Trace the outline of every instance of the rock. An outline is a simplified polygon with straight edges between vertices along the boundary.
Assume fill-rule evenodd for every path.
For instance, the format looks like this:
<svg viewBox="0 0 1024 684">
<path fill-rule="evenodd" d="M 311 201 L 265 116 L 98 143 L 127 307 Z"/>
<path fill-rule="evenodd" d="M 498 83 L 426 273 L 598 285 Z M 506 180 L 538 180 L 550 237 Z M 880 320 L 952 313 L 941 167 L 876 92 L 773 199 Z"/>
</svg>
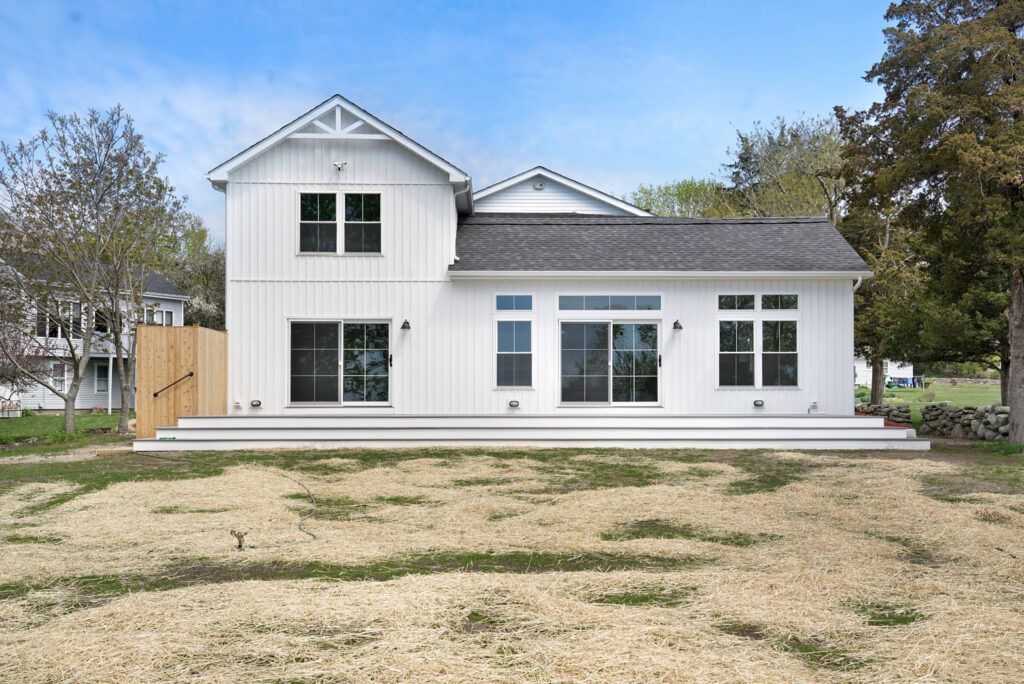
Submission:
<svg viewBox="0 0 1024 684">
<path fill-rule="evenodd" d="M 1009 406 L 995 406 L 995 413 L 1007 415 L 1011 412 Z"/>
<path fill-rule="evenodd" d="M 986 430 L 984 437 L 985 441 L 996 441 L 999 436 L 1000 436 L 998 432 L 990 430 Z"/>
<path fill-rule="evenodd" d="M 963 427 L 958 424 L 953 427 L 950 432 L 949 437 L 953 439 L 962 440 L 967 439 L 967 434 Z"/>
<path fill-rule="evenodd" d="M 975 433 L 979 433 L 981 426 L 981 422 L 978 420 L 972 420 L 970 424 L 971 431 Z"/>
<path fill-rule="evenodd" d="M 106 408 L 101 406 L 94 406 L 91 410 L 92 415 L 93 414 L 97 414 L 106 413 Z"/>
<path fill-rule="evenodd" d="M 133 433 L 136 432 L 136 419 L 132 419 L 128 421 L 128 430 Z"/>
<path fill-rule="evenodd" d="M 932 427 L 926 422 L 921 425 L 921 427 L 917 431 L 919 435 L 923 435 L 932 434 L 934 431 Z"/>
<path fill-rule="evenodd" d="M 998 431 L 1000 435 L 1008 436 L 1009 430 L 1009 426 L 1007 425 L 1001 425 L 1003 426 L 999 427 Z"/>
</svg>

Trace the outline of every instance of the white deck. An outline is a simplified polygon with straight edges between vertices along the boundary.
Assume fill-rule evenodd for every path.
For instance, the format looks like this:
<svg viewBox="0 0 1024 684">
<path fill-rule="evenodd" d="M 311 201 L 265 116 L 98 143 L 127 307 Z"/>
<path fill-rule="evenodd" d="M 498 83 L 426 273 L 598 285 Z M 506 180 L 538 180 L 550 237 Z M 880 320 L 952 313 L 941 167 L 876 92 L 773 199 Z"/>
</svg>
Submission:
<svg viewBox="0 0 1024 684">
<path fill-rule="evenodd" d="M 885 426 L 881 417 L 784 415 L 747 416 L 639 415 L 626 417 L 595 415 L 552 416 L 548 415 L 448 415 L 416 416 L 356 414 L 341 416 L 320 415 L 214 416 L 182 417 L 177 428 L 157 428 L 157 438 L 134 440 L 135 451 L 182 451 L 281 448 L 305 448 L 471 446 L 502 446 L 746 449 L 929 450 L 930 441 L 917 438 L 913 429 Z"/>
</svg>

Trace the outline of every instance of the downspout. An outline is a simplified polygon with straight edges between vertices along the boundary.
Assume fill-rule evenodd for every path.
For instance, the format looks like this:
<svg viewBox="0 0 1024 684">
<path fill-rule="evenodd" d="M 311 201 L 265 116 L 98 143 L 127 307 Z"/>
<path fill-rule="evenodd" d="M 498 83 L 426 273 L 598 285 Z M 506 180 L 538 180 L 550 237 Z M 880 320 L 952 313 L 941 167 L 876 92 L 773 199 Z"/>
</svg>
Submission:
<svg viewBox="0 0 1024 684">
<path fill-rule="evenodd" d="M 458 213 L 457 204 L 457 200 L 458 196 L 467 192 L 470 191 L 472 179 L 468 175 L 465 182 L 465 186 L 462 190 L 455 192 L 453 197 L 456 207 L 456 213 Z M 456 249 L 457 229 L 453 236 L 452 251 L 454 262 L 458 263 L 459 258 L 455 253 Z M 472 209 L 472 201 L 470 197 L 470 206 Z"/>
<path fill-rule="evenodd" d="M 853 293 L 856 293 L 863 282 L 863 276 L 859 276 L 853 287 Z"/>
</svg>

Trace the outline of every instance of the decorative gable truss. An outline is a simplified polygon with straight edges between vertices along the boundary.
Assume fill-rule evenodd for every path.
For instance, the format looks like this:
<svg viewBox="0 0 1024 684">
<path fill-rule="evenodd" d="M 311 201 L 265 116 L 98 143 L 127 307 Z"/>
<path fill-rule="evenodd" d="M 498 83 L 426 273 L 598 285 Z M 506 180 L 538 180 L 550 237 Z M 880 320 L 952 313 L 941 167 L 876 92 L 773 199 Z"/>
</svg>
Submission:
<svg viewBox="0 0 1024 684">
<path fill-rule="evenodd" d="M 333 109 L 315 119 L 310 123 L 287 137 L 294 139 L 329 139 L 352 140 L 389 140 L 393 139 L 361 118 L 343 109 L 340 105 L 336 105 Z"/>
</svg>

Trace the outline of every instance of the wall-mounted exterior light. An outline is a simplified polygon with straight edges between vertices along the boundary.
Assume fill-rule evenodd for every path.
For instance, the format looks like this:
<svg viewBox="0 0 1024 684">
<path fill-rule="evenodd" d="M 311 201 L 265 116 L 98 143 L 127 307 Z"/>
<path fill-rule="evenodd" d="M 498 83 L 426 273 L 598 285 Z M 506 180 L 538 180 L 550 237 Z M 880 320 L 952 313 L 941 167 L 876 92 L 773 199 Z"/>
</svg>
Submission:
<svg viewBox="0 0 1024 684">
<path fill-rule="evenodd" d="M 518 400 L 510 400 L 508 404 L 510 408 L 518 408 L 520 404 Z"/>
<path fill-rule="evenodd" d="M 677 319 L 673 324 L 673 330 L 678 331 L 679 331 L 683 330 L 683 326 L 682 326 L 680 321 Z"/>
<path fill-rule="evenodd" d="M 411 330 L 411 327 L 409 322 L 406 318 L 406 320 L 404 320 L 400 328 L 401 330 L 405 330 L 406 331 Z"/>
<path fill-rule="evenodd" d="M 258 408 L 261 407 L 261 401 L 257 399 L 250 401 L 250 406 L 254 408 Z"/>
<path fill-rule="evenodd" d="M 764 406 L 764 401 L 759 399 L 755 400 L 754 399 L 753 405 L 756 407 L 760 408 Z"/>
</svg>

